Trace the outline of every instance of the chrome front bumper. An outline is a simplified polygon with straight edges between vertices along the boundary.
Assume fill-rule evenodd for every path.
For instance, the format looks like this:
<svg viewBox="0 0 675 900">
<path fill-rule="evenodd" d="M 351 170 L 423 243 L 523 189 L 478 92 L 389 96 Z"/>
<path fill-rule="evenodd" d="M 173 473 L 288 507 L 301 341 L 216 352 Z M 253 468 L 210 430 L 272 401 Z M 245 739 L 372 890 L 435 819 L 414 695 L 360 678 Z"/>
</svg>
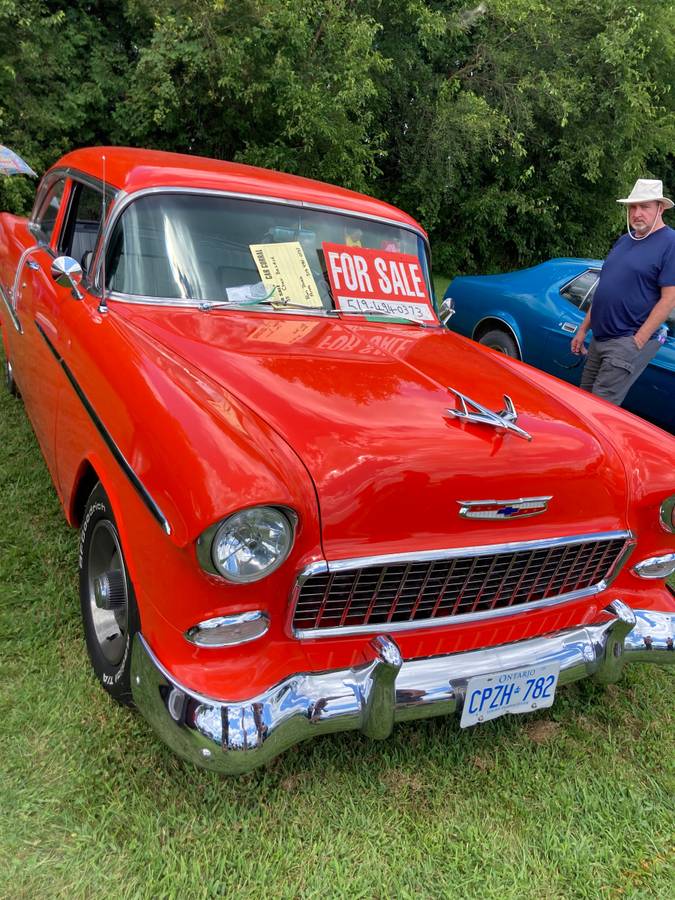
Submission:
<svg viewBox="0 0 675 900">
<path fill-rule="evenodd" d="M 663 665 L 674 664 L 675 614 L 634 610 L 618 599 L 607 608 L 608 621 L 510 644 L 463 653 L 403 661 L 396 643 L 388 635 L 378 635 L 369 642 L 373 660 L 353 669 L 294 675 L 250 700 L 229 703 L 200 696 L 177 683 L 161 665 L 140 634 L 135 637 L 132 658 L 132 686 L 134 702 L 156 731 L 177 754 L 208 769 L 231 775 L 245 773 L 265 763 L 294 744 L 322 734 L 358 729 L 373 739 L 387 738 L 396 722 L 454 713 L 462 710 L 468 678 L 544 663 L 560 662 L 559 685 L 588 677 L 607 684 L 618 680 L 626 662 L 649 662 Z"/>
</svg>

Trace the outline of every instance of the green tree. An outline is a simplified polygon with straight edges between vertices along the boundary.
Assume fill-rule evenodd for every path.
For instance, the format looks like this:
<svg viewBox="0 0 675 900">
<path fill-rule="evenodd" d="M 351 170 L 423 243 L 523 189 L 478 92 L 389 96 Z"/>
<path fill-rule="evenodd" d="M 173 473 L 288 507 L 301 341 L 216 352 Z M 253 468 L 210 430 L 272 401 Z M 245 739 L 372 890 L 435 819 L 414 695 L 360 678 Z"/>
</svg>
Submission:
<svg viewBox="0 0 675 900">
<path fill-rule="evenodd" d="M 132 144 L 238 160 L 317 178 L 377 195 L 407 209 L 430 231 L 437 269 L 447 272 L 495 270 L 531 264 L 554 254 L 603 255 L 623 224 L 613 199 L 626 193 L 636 177 L 660 177 L 675 191 L 675 117 L 671 87 L 675 82 L 675 20 L 672 0 L 583 0 L 351 0 L 0 0 L 0 141 L 19 151 L 40 172 L 68 148 L 95 143 Z M 34 189 L 27 179 L 0 179 L 0 206 L 26 210 Z"/>
<path fill-rule="evenodd" d="M 162 12 L 162 4 L 157 4 L 153 35 L 130 75 L 127 95 L 115 112 L 118 134 L 130 142 L 248 162 L 336 182 L 362 191 L 375 182 L 384 134 L 376 125 L 371 108 L 376 89 L 375 78 L 384 74 L 388 64 L 375 46 L 380 27 L 372 17 L 358 12 L 350 0 L 278 0 L 274 4 L 255 0 L 200 0 L 173 5 L 170 13 Z"/>
<path fill-rule="evenodd" d="M 39 174 L 66 151 L 74 148 L 114 140 L 111 127 L 111 114 L 123 91 L 127 72 L 134 59 L 134 38 L 140 38 L 151 23 L 140 14 L 131 17 L 124 5 L 112 0 L 72 0 L 68 3 L 49 0 L 0 0 L 0 141 L 22 155 Z M 28 178 L 0 178 L 0 207 L 25 211 L 32 202 L 35 187 Z"/>
</svg>

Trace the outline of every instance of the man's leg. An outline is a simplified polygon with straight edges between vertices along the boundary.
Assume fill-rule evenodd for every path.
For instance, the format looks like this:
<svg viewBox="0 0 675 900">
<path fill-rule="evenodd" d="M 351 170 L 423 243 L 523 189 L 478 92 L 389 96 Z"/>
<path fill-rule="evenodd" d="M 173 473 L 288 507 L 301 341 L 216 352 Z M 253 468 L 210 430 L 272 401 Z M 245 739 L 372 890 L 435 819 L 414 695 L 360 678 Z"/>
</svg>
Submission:
<svg viewBox="0 0 675 900">
<path fill-rule="evenodd" d="M 616 405 L 621 405 L 630 388 L 649 363 L 659 349 L 658 341 L 651 339 L 640 351 L 631 336 L 603 342 L 600 365 L 592 389 L 593 393 Z"/>
<path fill-rule="evenodd" d="M 593 392 L 593 386 L 601 366 L 602 358 L 596 339 L 592 338 L 585 360 L 580 384 L 580 388 L 589 392 Z"/>
</svg>

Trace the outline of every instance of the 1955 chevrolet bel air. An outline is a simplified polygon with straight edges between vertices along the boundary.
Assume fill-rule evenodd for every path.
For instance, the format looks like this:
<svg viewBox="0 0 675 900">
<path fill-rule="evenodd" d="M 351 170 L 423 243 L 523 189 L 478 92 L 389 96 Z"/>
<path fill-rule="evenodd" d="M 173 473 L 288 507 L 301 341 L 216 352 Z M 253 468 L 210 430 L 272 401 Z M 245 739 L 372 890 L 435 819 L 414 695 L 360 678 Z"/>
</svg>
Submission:
<svg viewBox="0 0 675 900">
<path fill-rule="evenodd" d="M 94 148 L 69 153 L 42 177 L 31 218 L 0 215 L 0 306 L 8 388 L 22 397 L 69 522 L 80 529 L 80 599 L 87 647 L 96 675 L 113 699 L 135 705 L 176 753 L 202 766 L 230 774 L 248 771 L 305 738 L 352 728 L 383 739 L 398 721 L 458 712 L 462 727 L 551 705 L 561 684 L 585 677 L 611 683 L 629 662 L 674 663 L 675 597 L 665 580 L 675 569 L 675 440 L 632 415 L 515 360 L 486 350 L 442 327 L 452 309 L 435 307 L 427 235 L 412 218 L 387 204 L 329 185 L 250 167 L 186 156 L 120 148 Z"/>
</svg>

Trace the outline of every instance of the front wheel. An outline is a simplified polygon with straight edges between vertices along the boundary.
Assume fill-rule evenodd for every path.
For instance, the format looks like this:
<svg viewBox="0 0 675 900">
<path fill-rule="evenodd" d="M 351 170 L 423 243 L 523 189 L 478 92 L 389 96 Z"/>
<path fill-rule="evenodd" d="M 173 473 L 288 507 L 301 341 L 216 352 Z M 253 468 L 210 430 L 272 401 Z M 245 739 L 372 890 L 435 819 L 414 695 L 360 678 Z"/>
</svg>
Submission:
<svg viewBox="0 0 675 900">
<path fill-rule="evenodd" d="M 141 628 L 133 589 L 127 570 L 117 527 L 108 498 L 99 482 L 89 496 L 81 528 L 79 555 L 79 580 L 81 609 L 87 648 L 94 671 L 105 690 L 118 702 L 127 705 L 132 705 L 130 670 L 131 666 L 131 645 L 134 634 Z"/>
<path fill-rule="evenodd" d="M 480 337 L 478 342 L 492 349 L 514 358 L 518 359 L 519 355 L 516 343 L 512 336 L 502 329 L 494 329 L 487 332 Z"/>
</svg>

